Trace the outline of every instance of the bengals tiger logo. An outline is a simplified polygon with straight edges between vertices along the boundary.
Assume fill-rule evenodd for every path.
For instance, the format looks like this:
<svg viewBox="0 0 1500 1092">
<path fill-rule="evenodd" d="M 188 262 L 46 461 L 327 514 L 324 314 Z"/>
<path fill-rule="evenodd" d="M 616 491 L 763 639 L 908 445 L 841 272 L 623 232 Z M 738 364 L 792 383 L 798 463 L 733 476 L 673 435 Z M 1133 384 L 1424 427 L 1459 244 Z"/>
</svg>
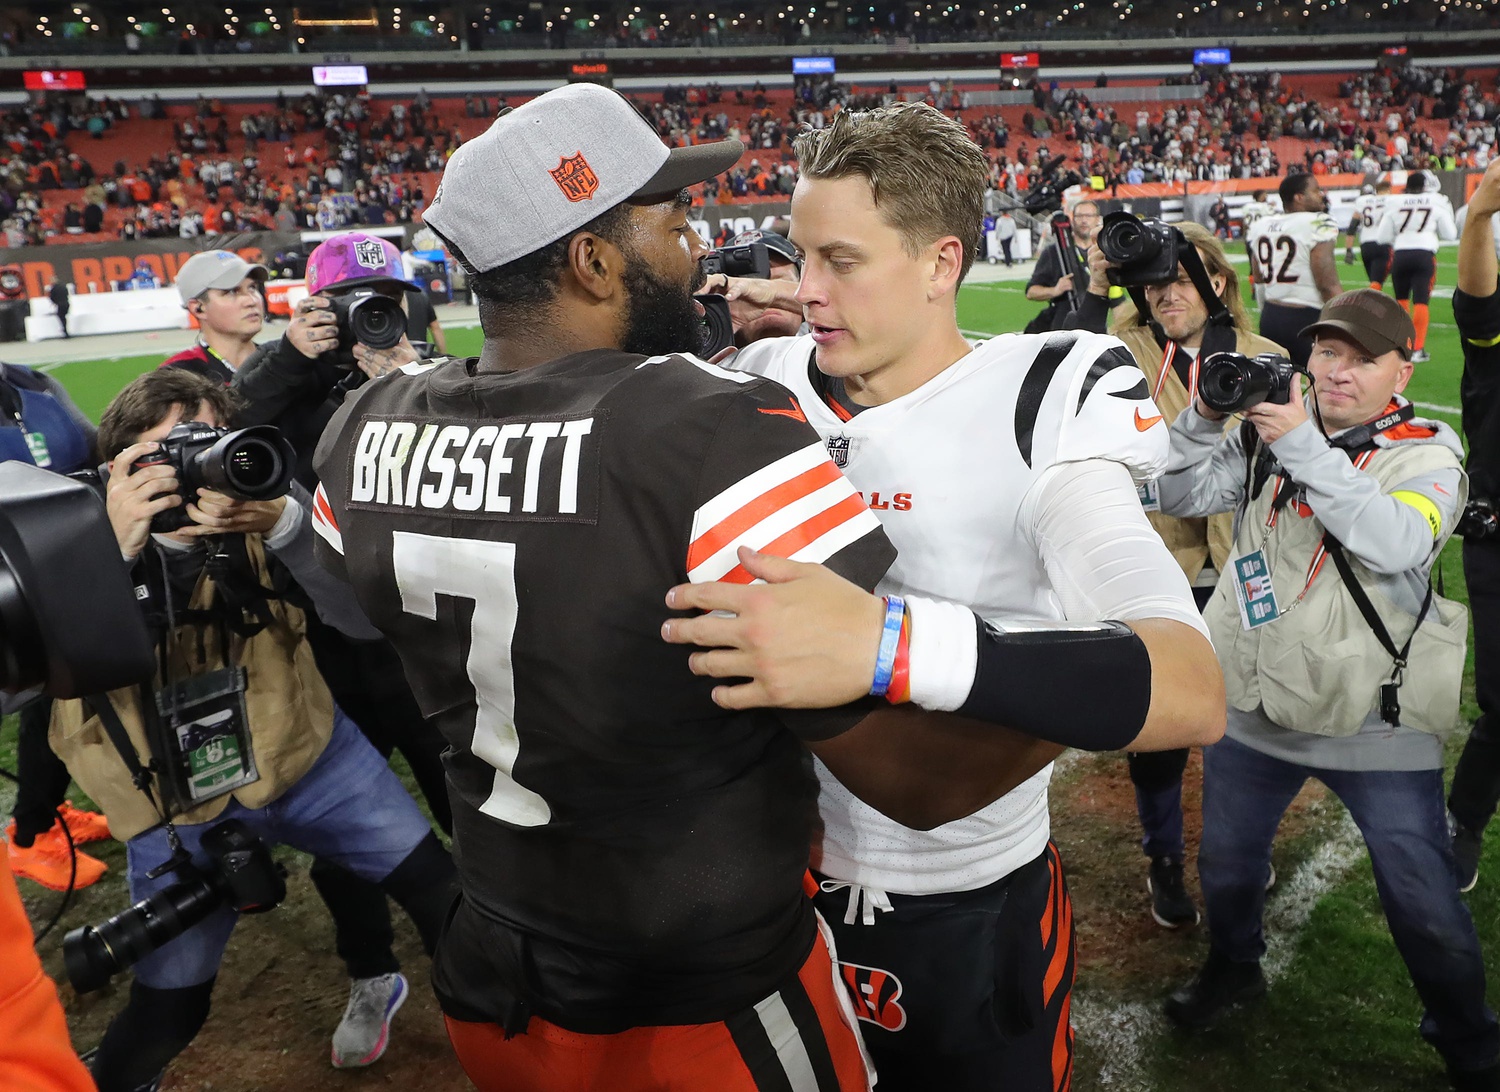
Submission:
<svg viewBox="0 0 1500 1092">
<path fill-rule="evenodd" d="M 903 988 L 899 978 L 887 971 L 840 961 L 838 965 L 845 985 L 851 997 L 855 1014 L 858 1019 L 874 1024 L 891 1032 L 901 1031 L 907 1023 L 907 1014 L 898 1001 Z"/>
<path fill-rule="evenodd" d="M 570 202 L 579 202 L 591 199 L 599 187 L 599 179 L 580 151 L 573 156 L 562 158 L 557 167 L 548 172 Z"/>
</svg>

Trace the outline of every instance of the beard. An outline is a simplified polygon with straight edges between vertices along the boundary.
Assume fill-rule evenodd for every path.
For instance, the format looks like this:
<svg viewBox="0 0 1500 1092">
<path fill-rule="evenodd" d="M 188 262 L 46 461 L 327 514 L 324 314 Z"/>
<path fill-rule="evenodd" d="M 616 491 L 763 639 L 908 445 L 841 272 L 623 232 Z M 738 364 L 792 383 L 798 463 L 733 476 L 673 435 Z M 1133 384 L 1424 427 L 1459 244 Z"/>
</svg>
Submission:
<svg viewBox="0 0 1500 1092">
<path fill-rule="evenodd" d="M 703 349 L 704 329 L 693 295 L 705 282 L 706 276 L 700 267 L 696 267 L 692 284 L 686 286 L 661 277 L 636 253 L 627 254 L 627 266 L 623 279 L 629 295 L 621 344 L 622 351 L 650 357 L 678 353 L 698 353 Z"/>
</svg>

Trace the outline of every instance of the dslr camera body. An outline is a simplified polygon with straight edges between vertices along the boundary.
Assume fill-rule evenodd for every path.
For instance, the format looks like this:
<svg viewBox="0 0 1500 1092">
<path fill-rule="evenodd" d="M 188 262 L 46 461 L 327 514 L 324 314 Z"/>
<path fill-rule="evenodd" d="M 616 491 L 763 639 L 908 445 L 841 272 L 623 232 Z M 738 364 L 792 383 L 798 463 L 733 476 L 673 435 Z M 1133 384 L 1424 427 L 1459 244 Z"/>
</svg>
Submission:
<svg viewBox="0 0 1500 1092">
<path fill-rule="evenodd" d="M 173 870 L 181 879 L 96 926 L 80 926 L 64 937 L 64 965 L 70 981 L 79 994 L 100 989 L 114 976 L 194 926 L 223 904 L 240 913 L 258 913 L 272 910 L 286 897 L 285 872 L 272 858 L 269 849 L 241 820 L 227 819 L 211 827 L 201 838 L 201 848 L 210 861 L 208 868 L 197 867 L 186 853 L 181 851 L 160 871 Z"/>
<path fill-rule="evenodd" d="M 1177 228 L 1156 219 L 1143 219 L 1125 211 L 1115 211 L 1104 216 L 1096 243 L 1107 260 L 1118 267 L 1110 278 L 1123 287 L 1143 287 L 1168 283 L 1177 280 L 1179 266 L 1190 251 L 1196 257 L 1196 251 Z"/>
<path fill-rule="evenodd" d="M 1306 369 L 1299 368 L 1288 358 L 1279 354 L 1265 353 L 1252 357 L 1233 352 L 1222 352 L 1209 356 L 1200 366 L 1198 395 L 1204 404 L 1219 413 L 1234 414 L 1261 403 L 1286 404 L 1290 401 L 1294 374 Z"/>
<path fill-rule="evenodd" d="M 133 462 L 131 471 L 154 465 L 169 465 L 175 469 L 183 504 L 154 515 L 151 528 L 154 533 L 170 533 L 192 524 L 185 505 L 196 497 L 197 489 L 212 489 L 240 501 L 268 500 L 287 494 L 294 475 L 296 456 L 292 447 L 275 426 L 263 425 L 234 431 L 200 422 L 182 422 L 173 427 L 157 450 Z"/>
<path fill-rule="evenodd" d="M 375 286 L 363 285 L 329 297 L 333 313 L 337 319 L 339 339 L 335 364 L 351 370 L 356 366 L 352 354 L 353 346 L 359 342 L 374 350 L 383 350 L 395 347 L 406 333 L 407 317 L 400 301 L 384 294 Z"/>
<path fill-rule="evenodd" d="M 722 273 L 730 277 L 770 279 L 770 259 L 769 248 L 765 242 L 757 240 L 748 243 L 728 246 L 712 251 L 701 259 L 701 267 L 707 277 Z M 703 310 L 701 354 L 706 360 L 734 344 L 734 331 L 728 302 L 721 294 L 703 293 L 693 297 Z"/>
</svg>

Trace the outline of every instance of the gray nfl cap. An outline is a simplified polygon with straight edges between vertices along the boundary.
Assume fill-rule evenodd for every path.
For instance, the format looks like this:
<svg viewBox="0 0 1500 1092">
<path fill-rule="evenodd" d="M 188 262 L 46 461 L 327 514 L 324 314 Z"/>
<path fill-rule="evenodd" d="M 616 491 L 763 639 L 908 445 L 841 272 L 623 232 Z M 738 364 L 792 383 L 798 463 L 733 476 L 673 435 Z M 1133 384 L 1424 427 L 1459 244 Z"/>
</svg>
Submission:
<svg viewBox="0 0 1500 1092">
<path fill-rule="evenodd" d="M 177 273 L 175 283 L 184 306 L 210 288 L 225 290 L 234 288 L 249 275 L 264 283 L 269 271 L 263 266 L 247 262 L 236 254 L 222 249 L 197 253 L 181 266 Z"/>
<path fill-rule="evenodd" d="M 463 144 L 451 156 L 422 221 L 462 254 L 470 274 L 496 269 L 573 233 L 608 210 L 633 197 L 668 196 L 731 169 L 745 149 L 737 139 L 668 149 L 648 122 L 618 93 L 594 84 L 582 83 L 557 88 L 501 116 L 480 136 Z"/>
</svg>

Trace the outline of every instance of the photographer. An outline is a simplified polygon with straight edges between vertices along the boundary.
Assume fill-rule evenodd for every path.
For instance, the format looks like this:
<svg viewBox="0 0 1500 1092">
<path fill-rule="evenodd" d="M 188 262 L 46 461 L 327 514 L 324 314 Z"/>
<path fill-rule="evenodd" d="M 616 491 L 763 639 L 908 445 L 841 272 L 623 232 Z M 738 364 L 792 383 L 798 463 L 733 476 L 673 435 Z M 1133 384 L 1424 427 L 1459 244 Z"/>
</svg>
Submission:
<svg viewBox="0 0 1500 1092">
<path fill-rule="evenodd" d="M 1072 293 L 1074 282 L 1068 271 L 1069 264 L 1050 229 L 1024 293 L 1027 299 L 1047 303 L 1047 307 L 1026 326 L 1026 333 L 1037 333 L 1061 329 L 1074 307 Z M 1097 204 L 1091 200 L 1081 200 L 1074 205 L 1070 214 L 1070 236 L 1078 270 L 1087 269 L 1088 249 L 1093 245 L 1101 224 L 1102 218 Z M 1122 292 L 1112 298 L 1123 299 Z"/>
<path fill-rule="evenodd" d="M 1238 277 L 1219 240 L 1200 224 L 1185 220 L 1174 227 L 1192 245 L 1228 321 L 1211 322 L 1209 308 L 1182 260 L 1177 263 L 1175 280 L 1144 286 L 1145 314 L 1129 303 L 1115 311 L 1115 333 L 1125 344 L 1146 376 L 1156 407 L 1170 425 L 1188 405 L 1196 388 L 1199 361 L 1218 351 L 1234 351 L 1249 355 L 1285 350 L 1254 333 L 1240 294 Z M 1149 861 L 1153 919 L 1168 929 L 1197 923 L 1199 915 L 1184 885 L 1182 782 L 1188 750 L 1176 750 L 1127 754 L 1143 834 L 1142 847 Z M 1200 611 L 1204 608 L 1225 566 L 1232 533 L 1228 514 L 1204 518 L 1179 519 L 1162 514 L 1155 481 L 1140 487 L 1147 518 L 1185 571 Z M 1105 333 L 1112 273 L 1120 270 L 1096 244 L 1089 252 L 1090 285 L 1081 307 L 1068 319 L 1068 326 Z"/>
<path fill-rule="evenodd" d="M 1204 750 L 1203 833 L 1198 862 L 1210 929 L 1209 957 L 1196 979 L 1170 996 L 1165 1013 L 1183 1028 L 1205 1027 L 1232 1005 L 1264 994 L 1262 917 L 1274 835 L 1284 812 L 1309 777 L 1319 779 L 1343 802 L 1367 843 L 1386 920 L 1426 1010 L 1421 1031 L 1445 1060 L 1456 1089 L 1495 1089 L 1500 1079 L 1500 1028 L 1484 1000 L 1484 965 L 1473 923 L 1456 890 L 1442 798 L 1443 738 L 1456 721 L 1466 630 L 1463 609 L 1432 594 L 1429 571 L 1457 520 L 1466 491 L 1460 440 L 1445 424 L 1414 418 L 1412 404 L 1399 396 L 1411 377 L 1415 332 L 1410 317 L 1389 297 L 1365 288 L 1335 297 L 1303 334 L 1313 338 L 1310 397 L 1290 367 L 1275 367 L 1266 399 L 1218 397 L 1238 387 L 1206 372 L 1194 404 L 1172 424 L 1169 469 L 1161 481 L 1162 508 L 1183 518 L 1233 510 L 1236 533 L 1229 566 L 1204 613 L 1224 672 L 1229 709 L 1225 739 Z M 1223 409 L 1243 412 L 1246 424 L 1225 434 Z M 1233 366 L 1249 377 L 1249 360 Z"/>
<path fill-rule="evenodd" d="M 268 844 L 284 843 L 336 861 L 381 886 L 410 913 L 430 952 L 449 905 L 453 864 L 395 776 L 331 699 L 303 638 L 305 611 L 280 591 L 295 581 L 326 621 L 358 639 L 375 636 L 348 587 L 322 571 L 313 558 L 306 493 L 245 502 L 208 488 L 186 489 L 184 456 L 174 454 L 173 426 L 187 419 L 214 427 L 232 417 L 233 399 L 222 383 L 181 369 L 159 369 L 135 379 L 106 409 L 100 431 L 100 453 L 112 459 L 106 490 L 107 515 L 157 645 L 157 688 L 125 688 L 101 697 L 55 703 L 50 741 L 82 788 L 103 808 L 116 835 L 127 842 L 131 899 L 139 900 L 170 887 L 185 866 L 172 863 L 178 839 L 198 876 L 214 872 L 203 842 L 224 819 L 237 819 Z M 222 903 L 199 922 L 137 961 L 129 1002 L 110 1024 L 92 1065 L 101 1092 L 124 1092 L 153 1087 L 168 1063 L 191 1041 L 207 1016 L 215 974 L 238 914 Z M 384 998 L 386 1020 L 405 997 L 405 981 L 395 975 Z M 214 764 L 214 785 L 179 780 L 205 763 Z M 121 722 L 118 733 L 98 715 L 106 700 Z M 136 782 L 134 767 L 148 766 L 153 776 Z"/>
<path fill-rule="evenodd" d="M 741 347 L 762 338 L 796 335 L 802 326 L 800 306 L 795 312 L 774 307 L 762 308 L 746 300 L 735 298 L 728 300 L 736 347 Z M 793 246 L 785 236 L 771 231 L 755 230 L 741 233 L 730 242 L 725 249 L 758 246 L 764 250 L 767 272 L 764 278 L 750 278 L 781 282 L 793 292 L 800 278 L 800 264 Z M 726 269 L 723 284 L 727 284 L 736 277 Z"/>
<path fill-rule="evenodd" d="M 1455 770 L 1448 804 L 1453 818 L 1453 849 L 1461 890 L 1469 891 L 1477 881 L 1482 835 L 1500 800 L 1500 669 L 1500 546 L 1500 523 L 1495 508 L 1500 499 L 1500 311 L 1494 218 L 1500 211 L 1500 162 L 1491 163 L 1473 194 L 1459 247 L 1458 281 L 1452 304 L 1464 354 L 1464 371 L 1460 389 L 1464 431 L 1469 443 L 1470 509 L 1458 531 L 1464 535 L 1463 560 L 1473 624 L 1476 700 L 1480 710 Z"/>
<path fill-rule="evenodd" d="M 409 284 L 403 277 L 399 250 L 385 240 L 353 231 L 324 240 L 308 257 L 306 278 L 309 295 L 298 303 L 283 338 L 260 345 L 234 377 L 234 390 L 244 403 L 236 422 L 242 425 L 276 423 L 298 454 L 297 478 L 310 489 L 316 483 L 310 464 L 317 439 L 350 390 L 421 357 L 406 336 L 407 319 L 403 309 L 399 315 L 400 340 L 378 349 L 357 340 L 347 320 L 341 324 L 336 301 L 358 292 L 365 297 L 374 294 L 403 306 Z"/>
</svg>

